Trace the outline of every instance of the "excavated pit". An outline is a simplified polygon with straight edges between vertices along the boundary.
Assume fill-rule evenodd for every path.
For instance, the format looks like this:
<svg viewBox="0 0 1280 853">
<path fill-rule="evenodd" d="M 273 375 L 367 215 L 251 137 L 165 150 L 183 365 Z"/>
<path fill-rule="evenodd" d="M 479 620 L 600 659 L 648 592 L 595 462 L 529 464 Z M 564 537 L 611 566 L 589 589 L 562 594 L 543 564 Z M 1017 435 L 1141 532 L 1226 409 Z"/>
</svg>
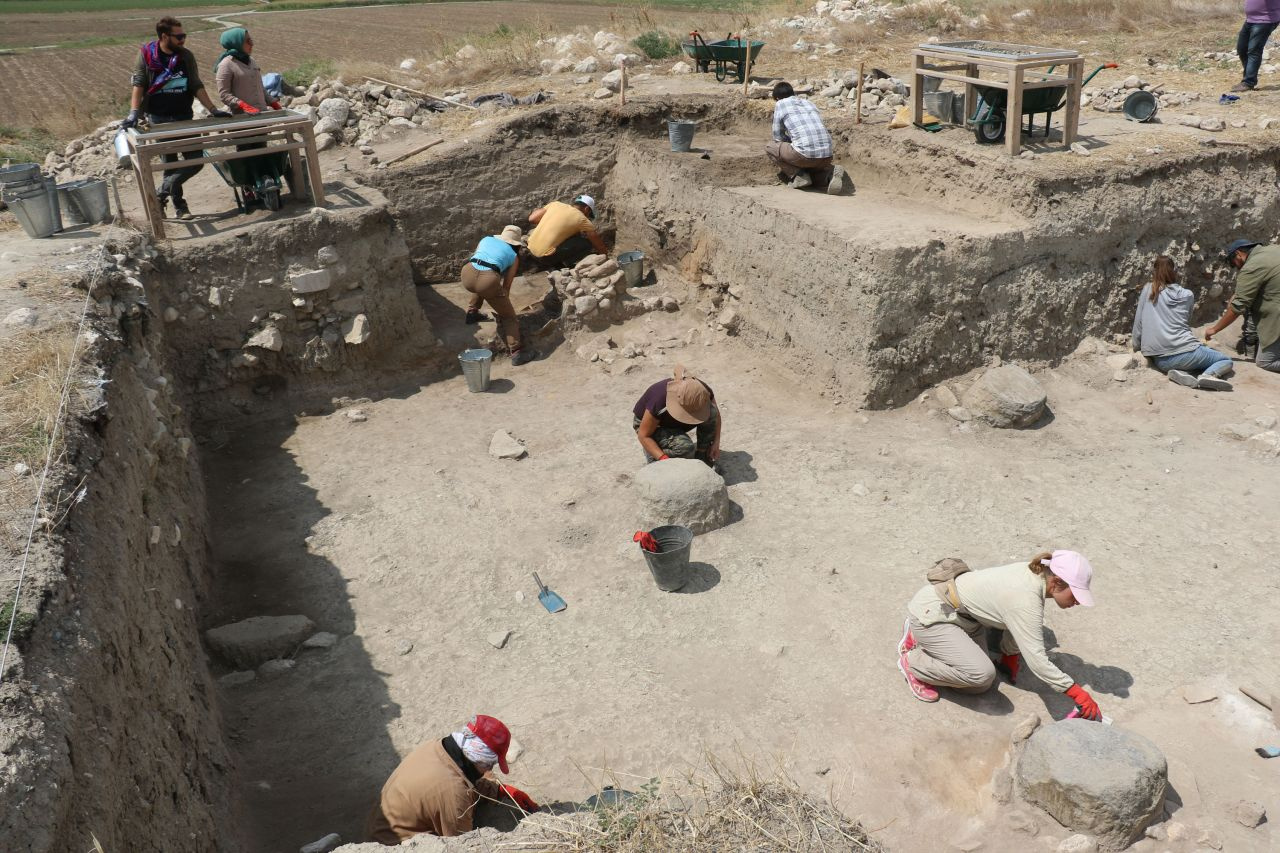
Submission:
<svg viewBox="0 0 1280 853">
<path fill-rule="evenodd" d="M 1123 332 L 1154 254 L 1171 253 L 1196 287 L 1221 295 L 1209 256 L 1237 234 L 1269 234 L 1280 210 L 1276 186 L 1278 150 L 1218 153 L 1083 176 L 1039 172 L 1024 163 L 976 161 L 885 131 L 836 132 L 856 192 L 837 198 L 776 187 L 760 153 L 761 124 L 746 125 L 729 109 L 691 101 L 602 110 L 552 108 L 509 121 L 488 136 L 405 168 L 371 173 L 351 194 L 360 202 L 164 248 L 138 289 L 118 280 L 99 289 L 106 404 L 76 436 L 75 464 L 101 485 L 73 513 L 49 559 L 40 620 L 22 656 L 21 676 L 33 684 L 61 683 L 56 700 L 9 696 L 17 716 L 42 721 L 4 743 L 18 770 L 0 782 L 24 806 L 6 809 L 1 835 L 26 838 L 32 852 L 86 848 L 90 831 L 111 851 L 289 850 L 334 828 L 354 841 L 372 796 L 410 737 L 378 663 L 399 612 L 380 623 L 353 602 L 366 582 L 400 570 L 375 542 L 362 553 L 348 541 L 342 564 L 324 552 L 339 523 L 384 511 L 356 491 L 321 494 L 295 442 L 300 415 L 350 410 L 340 397 L 412 401 L 457 374 L 454 355 L 473 333 L 461 327 L 455 275 L 479 235 L 494 232 L 547 200 L 592 192 L 619 250 L 641 248 L 681 303 L 680 319 L 737 335 L 756 358 L 788 372 L 800 387 L 871 408 L 900 407 L 934 384 L 999 358 L 1054 363 L 1087 337 Z M 228 688 L 214 685 L 230 669 L 203 651 L 199 631 L 251 616 L 301 613 L 342 638 L 328 672 Z M 703 121 L 696 143 L 710 158 L 670 153 L 663 139 L 666 116 L 675 113 Z M 432 527 L 432 501 L 457 496 L 456 484 L 426 497 L 405 493 L 402 525 Z M 381 458 L 354 432 L 330 446 L 363 466 L 408 464 L 406 458 Z M 422 436 L 396 449 L 409 455 L 431 445 L 432 425 L 415 409 L 394 428 Z M 419 636 L 433 650 L 415 678 L 435 680 L 454 662 L 439 636 Z M 500 421 L 499 398 L 472 400 L 459 401 L 485 435 Z M 406 583 L 404 609 L 448 607 L 441 590 Z M 577 330 L 602 331 L 609 323 L 566 320 L 542 345 L 554 351 Z M 477 701 L 513 702 L 511 693 L 483 685 L 459 697 L 459 715 Z M 577 670 L 584 679 L 612 677 L 599 661 Z M 533 299 L 545 288 L 540 279 L 522 285 Z M 450 559 L 447 546 L 421 559 Z M 91 654 L 71 655 L 75 636 Z"/>
</svg>

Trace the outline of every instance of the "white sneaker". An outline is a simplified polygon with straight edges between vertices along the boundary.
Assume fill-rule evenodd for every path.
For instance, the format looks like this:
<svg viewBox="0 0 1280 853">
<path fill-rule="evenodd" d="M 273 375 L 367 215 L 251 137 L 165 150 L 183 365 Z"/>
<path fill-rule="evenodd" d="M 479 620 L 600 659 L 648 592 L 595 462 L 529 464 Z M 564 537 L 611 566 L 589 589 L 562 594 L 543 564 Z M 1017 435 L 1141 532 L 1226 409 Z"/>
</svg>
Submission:
<svg viewBox="0 0 1280 853">
<path fill-rule="evenodd" d="M 812 179 L 807 172 L 801 171 L 793 178 L 789 186 L 796 189 L 809 188 L 812 184 Z"/>
<path fill-rule="evenodd" d="M 1196 382 L 1196 387 L 1203 390 L 1222 391 L 1230 391 L 1234 388 L 1231 383 L 1217 376 L 1211 376 L 1201 375 Z"/>
<path fill-rule="evenodd" d="M 1197 387 L 1198 382 L 1196 377 L 1184 371 L 1174 369 L 1167 372 L 1167 375 L 1170 381 L 1183 386 L 1193 388 Z"/>
<path fill-rule="evenodd" d="M 833 172 L 829 183 L 826 189 L 827 194 L 832 195 L 840 195 L 844 193 L 846 182 L 846 172 L 842 166 L 837 165 L 833 167 Z"/>
</svg>

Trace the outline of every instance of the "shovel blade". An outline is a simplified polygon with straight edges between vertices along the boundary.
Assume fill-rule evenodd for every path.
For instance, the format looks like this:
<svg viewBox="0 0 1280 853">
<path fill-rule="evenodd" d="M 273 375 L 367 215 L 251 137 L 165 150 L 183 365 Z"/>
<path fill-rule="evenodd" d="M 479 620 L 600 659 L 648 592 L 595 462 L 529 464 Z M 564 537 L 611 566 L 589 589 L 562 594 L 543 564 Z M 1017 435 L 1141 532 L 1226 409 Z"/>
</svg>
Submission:
<svg viewBox="0 0 1280 853">
<path fill-rule="evenodd" d="M 557 613 L 567 608 L 567 603 L 556 593 L 548 589 L 545 589 L 539 593 L 539 601 L 549 613 Z"/>
</svg>

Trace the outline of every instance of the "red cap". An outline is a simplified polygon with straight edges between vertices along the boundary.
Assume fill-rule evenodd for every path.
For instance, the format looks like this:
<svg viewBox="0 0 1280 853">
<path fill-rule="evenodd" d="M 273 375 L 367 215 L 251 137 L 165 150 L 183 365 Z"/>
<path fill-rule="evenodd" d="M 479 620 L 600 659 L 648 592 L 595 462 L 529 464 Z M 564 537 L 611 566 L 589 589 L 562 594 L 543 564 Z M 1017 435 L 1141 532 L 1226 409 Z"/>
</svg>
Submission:
<svg viewBox="0 0 1280 853">
<path fill-rule="evenodd" d="M 509 772 L 506 756 L 510 743 L 511 738 L 509 730 L 506 725 L 496 718 L 485 715 L 476 715 L 472 721 L 466 725 L 468 729 L 497 754 L 501 771 L 505 774 Z"/>
</svg>

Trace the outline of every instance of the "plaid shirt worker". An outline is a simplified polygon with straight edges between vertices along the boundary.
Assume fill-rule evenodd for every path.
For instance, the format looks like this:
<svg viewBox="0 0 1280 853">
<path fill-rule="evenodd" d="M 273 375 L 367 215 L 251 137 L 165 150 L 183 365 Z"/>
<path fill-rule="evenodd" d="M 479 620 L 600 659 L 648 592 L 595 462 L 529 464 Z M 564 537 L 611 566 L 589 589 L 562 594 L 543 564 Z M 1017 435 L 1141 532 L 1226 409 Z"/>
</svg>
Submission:
<svg viewBox="0 0 1280 853">
<path fill-rule="evenodd" d="M 773 117 L 772 134 L 775 141 L 789 143 L 796 152 L 806 157 L 816 159 L 832 157 L 831 137 L 822 122 L 818 109 L 809 101 L 792 95 L 776 102 Z"/>
</svg>

